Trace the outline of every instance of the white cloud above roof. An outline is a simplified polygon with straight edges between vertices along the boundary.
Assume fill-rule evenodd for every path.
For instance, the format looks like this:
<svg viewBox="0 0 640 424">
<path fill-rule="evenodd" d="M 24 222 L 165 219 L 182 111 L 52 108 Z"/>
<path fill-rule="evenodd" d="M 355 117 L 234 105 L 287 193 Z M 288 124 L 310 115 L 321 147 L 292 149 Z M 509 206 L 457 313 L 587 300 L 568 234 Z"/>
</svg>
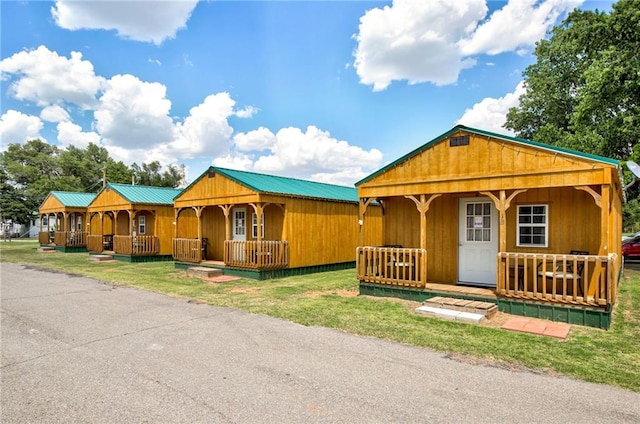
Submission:
<svg viewBox="0 0 640 424">
<path fill-rule="evenodd" d="M 14 80 L 9 84 L 9 90 L 16 99 L 34 103 L 39 106 L 46 106 L 63 103 L 73 104 L 86 109 L 94 106 L 96 102 L 96 95 L 102 87 L 105 80 L 95 74 L 93 64 L 89 61 L 83 60 L 81 52 L 71 52 L 69 59 L 61 56 L 44 46 L 40 46 L 36 49 L 22 51 L 0 61 L 0 71 L 2 75 L 2 80 L 9 80 L 12 75 Z"/>
<path fill-rule="evenodd" d="M 59 122 L 57 126 L 58 134 L 57 140 L 65 147 L 71 145 L 80 148 L 86 148 L 90 142 L 91 143 L 98 145 L 100 144 L 100 135 L 94 132 L 83 132 L 81 127 L 71 122 L 63 121 L 65 122 Z"/>
<path fill-rule="evenodd" d="M 150 0 L 124 1 L 60 1 L 55 2 L 51 12 L 57 25 L 68 30 L 79 30 L 83 29 L 96 30 L 115 30 L 120 37 L 137 41 L 154 43 L 159 46 L 164 41 L 175 37 L 178 30 L 186 27 L 187 22 L 197 4 L 197 0 L 164 1 Z"/>
<path fill-rule="evenodd" d="M 524 50 L 531 49 L 553 26 L 561 15 L 581 4 L 583 0 L 511 0 L 502 8 L 487 16 L 489 10 L 485 0 L 452 1 L 448 0 L 394 0 L 392 5 L 369 10 L 360 19 L 359 31 L 354 37 L 357 43 L 354 55 L 354 66 L 362 84 L 371 85 L 374 91 L 384 90 L 394 81 L 406 80 L 410 84 L 429 82 L 439 86 L 457 83 L 461 71 L 476 65 L 476 55 L 486 54 L 491 55 L 512 51 L 521 54 Z"/>
<path fill-rule="evenodd" d="M 39 134 L 43 127 L 43 122 L 39 117 L 35 116 L 27 115 L 21 112 L 14 110 L 9 110 L 0 117 L 0 129 L 1 151 L 9 144 L 16 143 L 23 143 L 29 140 L 38 138 L 44 141 L 47 141 Z"/>
<path fill-rule="evenodd" d="M 506 121 L 506 115 L 510 108 L 515 107 L 519 104 L 518 98 L 524 94 L 526 90 L 524 81 L 521 81 L 516 87 L 514 91 L 499 98 L 494 98 L 488 97 L 475 104 L 470 108 L 465 110 L 464 114 L 456 123 L 493 132 L 509 135 L 515 135 L 512 131 L 503 127 Z"/>
</svg>

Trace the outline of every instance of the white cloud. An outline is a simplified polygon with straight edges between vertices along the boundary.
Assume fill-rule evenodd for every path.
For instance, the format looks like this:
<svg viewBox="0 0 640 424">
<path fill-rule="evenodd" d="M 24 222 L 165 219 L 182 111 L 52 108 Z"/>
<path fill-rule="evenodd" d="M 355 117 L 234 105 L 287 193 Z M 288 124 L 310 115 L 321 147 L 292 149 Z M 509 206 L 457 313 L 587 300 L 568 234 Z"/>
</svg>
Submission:
<svg viewBox="0 0 640 424">
<path fill-rule="evenodd" d="M 171 103 L 166 97 L 166 87 L 159 83 L 150 83 L 141 81 L 136 76 L 128 75 L 116 75 L 107 82 L 105 91 L 99 100 L 99 104 L 94 112 L 96 130 L 103 138 L 106 145 L 134 148 L 149 148 L 155 145 L 170 142 L 173 136 L 173 122 L 169 115 Z"/>
<path fill-rule="evenodd" d="M 232 138 L 238 151 L 260 151 L 267 150 L 276 144 L 276 137 L 268 128 L 260 127 L 256 130 L 250 131 L 246 133 L 238 133 Z"/>
<path fill-rule="evenodd" d="M 491 55 L 511 51 L 521 54 L 529 49 L 550 30 L 560 16 L 580 4 L 583 0 L 512 0 L 485 20 L 488 10 L 485 0 L 452 1 L 448 0 L 394 0 L 392 5 L 369 10 L 360 19 L 359 31 L 355 36 L 357 46 L 354 55 L 354 66 L 362 84 L 372 85 L 374 91 L 385 90 L 393 81 L 406 80 L 410 84 L 429 82 L 439 86 L 456 83 L 462 69 L 473 67 L 477 62 L 473 55 L 487 54 Z"/>
<path fill-rule="evenodd" d="M 225 156 L 216 158 L 212 161 L 212 165 L 231 169 L 242 170 L 248 171 L 253 169 L 253 160 L 248 156 L 243 154 L 239 154 L 233 155 L 230 154 Z"/>
<path fill-rule="evenodd" d="M 477 28 L 470 39 L 464 39 L 459 42 L 463 54 L 470 55 L 485 53 L 491 55 L 512 51 L 522 54 L 522 48 L 532 47 L 536 42 L 545 37 L 546 32 L 553 27 L 560 16 L 580 5 L 584 0 L 549 0 L 541 2 L 537 0 L 511 0 L 507 5 L 493 13 L 489 19 Z"/>
<path fill-rule="evenodd" d="M 349 180 L 351 184 L 357 180 L 353 175 L 360 175 L 363 168 L 370 169 L 376 168 L 382 160 L 382 153 L 376 149 L 366 150 L 331 137 L 329 132 L 321 130 L 314 126 L 308 126 L 305 132 L 297 128 L 292 127 L 280 129 L 276 135 L 276 142 L 270 149 L 271 154 L 259 157 L 255 162 L 253 168 L 260 172 L 281 174 L 286 171 L 286 175 L 307 178 L 311 175 L 336 174 L 345 173 L 350 176 Z"/>
<path fill-rule="evenodd" d="M 472 108 L 465 110 L 464 115 L 455 123 L 508 135 L 513 135 L 513 132 L 503 127 L 506 121 L 506 115 L 509 109 L 518 105 L 520 96 L 524 94 L 526 90 L 524 81 L 521 81 L 512 93 L 508 93 L 504 96 L 500 98 L 486 98 L 472 106 Z"/>
<path fill-rule="evenodd" d="M 40 118 L 45 121 L 52 122 L 56 122 L 69 121 L 70 117 L 67 111 L 58 105 L 51 105 L 42 109 L 40 113 Z"/>
<path fill-rule="evenodd" d="M 81 127 L 71 122 L 59 122 L 57 126 L 58 134 L 57 140 L 66 147 L 70 145 L 80 148 L 86 148 L 91 143 L 96 144 L 100 144 L 100 136 L 94 132 L 83 132 Z"/>
<path fill-rule="evenodd" d="M 236 116 L 240 118 L 250 118 L 254 115 L 260 110 L 252 106 L 247 106 L 246 108 L 238 110 L 235 112 L 235 116 Z"/>
<path fill-rule="evenodd" d="M 174 140 L 167 148 L 184 158 L 191 158 L 202 155 L 214 156 L 227 154 L 231 145 L 231 137 L 233 129 L 228 122 L 228 118 L 234 114 L 233 109 L 235 102 L 227 92 L 209 95 L 200 105 L 193 107 L 184 122 L 176 124 L 174 134 Z"/>
<path fill-rule="evenodd" d="M 13 97 L 19 100 L 32 102 L 40 106 L 64 103 L 72 103 L 86 109 L 92 107 L 95 103 L 95 98 L 105 79 L 95 75 L 92 63 L 82 59 L 82 54 L 78 52 L 71 52 L 69 59 L 49 50 L 43 45 L 34 50 L 20 52 L 0 61 L 0 69 L 3 80 L 14 80 L 9 87 L 9 91 Z"/>
<path fill-rule="evenodd" d="M 9 110 L 0 117 L 0 138 L 3 150 L 8 144 L 19 143 L 23 143 L 29 140 L 38 138 L 44 141 L 47 141 L 39 134 L 43 127 L 43 123 L 39 117 L 27 115 L 15 110 Z"/>
<path fill-rule="evenodd" d="M 152 0 L 124 1 L 64 1 L 60 0 L 50 9 L 57 25 L 67 30 L 92 29 L 115 30 L 121 37 L 144 42 L 151 42 L 158 45 L 167 39 L 174 38 L 178 30 L 185 28 L 188 20 L 197 4 L 197 0 L 163 1 Z"/>
</svg>

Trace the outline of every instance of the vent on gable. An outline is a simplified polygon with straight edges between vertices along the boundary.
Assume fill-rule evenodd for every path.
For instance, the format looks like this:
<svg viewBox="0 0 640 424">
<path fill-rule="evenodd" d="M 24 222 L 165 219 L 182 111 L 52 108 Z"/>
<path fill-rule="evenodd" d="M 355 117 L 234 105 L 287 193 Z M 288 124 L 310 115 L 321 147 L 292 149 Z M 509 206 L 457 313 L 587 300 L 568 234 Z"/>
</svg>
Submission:
<svg viewBox="0 0 640 424">
<path fill-rule="evenodd" d="M 463 136 L 458 136 L 450 137 L 449 141 L 450 143 L 450 147 L 469 145 L 469 135 L 461 135 Z"/>
<path fill-rule="evenodd" d="M 207 174 L 208 178 L 214 178 L 215 176 L 215 171 L 210 169 L 211 170 L 208 170 Z"/>
</svg>

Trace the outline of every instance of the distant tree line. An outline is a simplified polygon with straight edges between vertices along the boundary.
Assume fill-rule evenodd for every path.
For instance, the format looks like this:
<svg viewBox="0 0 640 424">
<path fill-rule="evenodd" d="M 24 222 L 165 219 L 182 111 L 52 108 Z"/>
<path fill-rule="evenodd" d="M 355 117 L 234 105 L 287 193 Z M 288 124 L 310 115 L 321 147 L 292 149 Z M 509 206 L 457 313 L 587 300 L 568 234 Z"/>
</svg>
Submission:
<svg viewBox="0 0 640 424">
<path fill-rule="evenodd" d="M 509 111 L 505 127 L 513 130 L 518 137 L 625 161 L 632 160 L 638 162 L 640 158 L 640 150 L 637 146 L 640 140 L 640 4 L 637 0 L 620 0 L 612 6 L 612 10 L 609 14 L 598 11 L 575 10 L 559 25 L 552 30 L 549 38 L 538 41 L 535 51 L 537 61 L 523 71 L 527 91 L 519 98 L 519 105 Z M 628 202 L 624 206 L 624 224 L 627 230 L 638 227 L 640 223 L 640 206 L 638 200 L 640 184 L 636 184 L 627 193 Z M 633 176 L 625 170 L 625 180 L 630 181 Z"/>
<path fill-rule="evenodd" d="M 123 183 L 164 187 L 177 187 L 183 184 L 185 175 L 184 165 L 163 167 L 156 161 L 139 165 L 135 163 L 129 167 L 122 162 L 112 159 L 105 148 L 91 143 L 84 149 L 71 146 L 63 149 L 37 139 L 33 139 L 24 144 L 10 144 L 4 152 L 0 153 L 0 214 L 3 220 L 11 220 L 15 223 L 28 224 L 49 192 L 54 190 L 79 192 L 96 193 L 102 188 L 103 176 L 106 172 L 106 182 Z"/>
</svg>

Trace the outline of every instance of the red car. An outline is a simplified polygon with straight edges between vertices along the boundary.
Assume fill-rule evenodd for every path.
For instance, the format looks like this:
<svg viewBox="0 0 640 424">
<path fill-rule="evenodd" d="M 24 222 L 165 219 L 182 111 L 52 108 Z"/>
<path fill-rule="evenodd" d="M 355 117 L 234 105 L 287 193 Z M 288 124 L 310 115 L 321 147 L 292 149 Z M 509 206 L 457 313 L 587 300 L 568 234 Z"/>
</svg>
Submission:
<svg viewBox="0 0 640 424">
<path fill-rule="evenodd" d="M 622 253 L 625 259 L 640 259 L 640 235 L 626 240 L 622 244 Z"/>
</svg>

